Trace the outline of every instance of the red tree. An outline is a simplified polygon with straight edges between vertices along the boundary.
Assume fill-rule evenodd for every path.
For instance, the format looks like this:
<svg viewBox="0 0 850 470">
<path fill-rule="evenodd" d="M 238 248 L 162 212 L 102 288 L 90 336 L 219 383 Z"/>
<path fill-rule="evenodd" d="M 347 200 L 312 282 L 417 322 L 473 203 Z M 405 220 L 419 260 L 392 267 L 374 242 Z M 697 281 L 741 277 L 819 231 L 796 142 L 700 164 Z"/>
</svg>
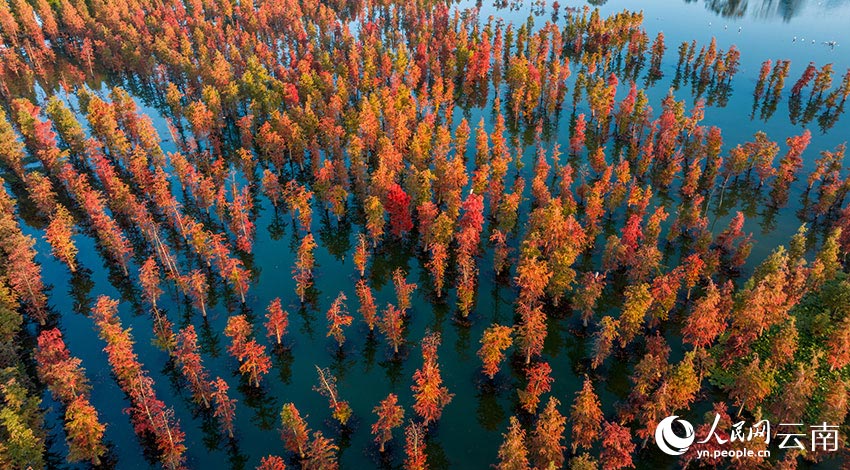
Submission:
<svg viewBox="0 0 850 470">
<path fill-rule="evenodd" d="M 346 297 L 344 293 L 340 292 L 337 298 L 336 298 L 327 312 L 328 330 L 327 337 L 334 337 L 341 349 L 346 339 L 342 327 L 352 325 L 353 317 L 348 314 L 345 304 Z"/>
<path fill-rule="evenodd" d="M 160 271 L 155 259 L 150 256 L 142 265 L 139 272 L 139 278 L 142 289 L 143 295 L 156 311 L 156 302 L 163 292 L 160 286 Z"/>
<path fill-rule="evenodd" d="M 299 457 L 303 459 L 305 457 L 309 440 L 309 430 L 306 423 L 293 403 L 288 403 L 283 405 L 280 415 L 282 427 L 282 438 L 286 447 L 289 451 L 298 453 Z"/>
<path fill-rule="evenodd" d="M 545 408 L 539 415 L 532 437 L 532 446 L 534 454 L 534 462 L 537 468 L 562 468 L 564 461 L 564 447 L 562 443 L 564 436 L 566 418 L 560 414 L 556 407 L 561 403 L 556 398 L 550 397 Z"/>
<path fill-rule="evenodd" d="M 632 441 L 631 433 L 628 428 L 622 426 L 616 423 L 610 423 L 606 422 L 603 426 L 603 431 L 602 450 L 600 454 L 600 460 L 603 470 L 613 470 L 627 468 L 633 468 L 632 455 L 635 449 L 635 445 Z"/>
<path fill-rule="evenodd" d="M 216 380 L 210 383 L 212 389 L 211 396 L 215 404 L 213 416 L 219 420 L 219 424 L 222 431 L 227 433 L 231 439 L 234 435 L 234 430 L 233 421 L 235 417 L 235 404 L 237 400 L 229 398 L 228 393 L 229 385 L 222 379 L 218 376 Z"/>
<path fill-rule="evenodd" d="M 572 450 L 574 454 L 579 446 L 589 450 L 600 433 L 604 416 L 601 409 L 601 405 L 598 397 L 593 390 L 593 384 L 589 378 L 585 377 L 583 388 L 577 394 L 571 409 L 570 420 L 572 424 L 571 437 L 572 435 Z"/>
<path fill-rule="evenodd" d="M 398 183 L 393 183 L 387 192 L 385 207 L 389 214 L 391 230 L 394 236 L 399 237 L 413 228 L 413 224 L 410 209 L 410 196 L 406 194 Z"/>
<path fill-rule="evenodd" d="M 352 413 L 350 406 L 347 401 L 339 399 L 336 383 L 336 377 L 331 373 L 329 369 L 323 369 L 316 366 L 319 381 L 317 386 L 313 389 L 327 398 L 334 417 L 338 421 L 344 426 L 346 424 Z"/>
<path fill-rule="evenodd" d="M 355 265 L 359 271 L 361 277 L 365 277 L 365 271 L 367 266 L 369 255 L 367 238 L 365 234 L 361 233 L 358 236 L 358 242 L 353 256 L 353 260 Z"/>
<path fill-rule="evenodd" d="M 383 314 L 378 325 L 381 332 L 392 346 L 395 354 L 397 354 L 399 346 L 403 343 L 404 327 L 404 321 L 403 312 L 392 304 L 389 304 Z"/>
<path fill-rule="evenodd" d="M 384 452 L 386 443 L 392 439 L 392 430 L 398 427 L 403 423 L 404 409 L 398 403 L 398 397 L 394 394 L 390 393 L 382 402 L 372 410 L 378 417 L 377 422 L 372 425 L 371 431 L 375 438 L 375 442 L 379 444 L 380 448 L 380 452 Z"/>
<path fill-rule="evenodd" d="M 286 466 L 284 461 L 281 457 L 277 456 L 270 455 L 262 458 L 260 464 L 257 468 L 257 470 L 286 470 Z"/>
<path fill-rule="evenodd" d="M 507 326 L 497 325 L 493 325 L 484 331 L 483 335 L 480 341 L 481 347 L 478 352 L 478 356 L 482 360 L 483 366 L 483 371 L 491 380 L 498 373 L 500 363 L 504 360 L 505 356 L 504 351 L 508 349 L 512 343 L 512 328 Z"/>
<path fill-rule="evenodd" d="M 177 336 L 177 347 L 174 353 L 177 363 L 181 368 L 181 372 L 188 382 L 193 394 L 193 398 L 198 402 L 203 402 L 205 407 L 209 408 L 209 396 L 211 392 L 209 385 L 208 376 L 207 372 L 203 366 L 197 343 L 198 338 L 193 325 L 190 324 L 179 332 Z"/>
<path fill-rule="evenodd" d="M 411 421 L 407 427 L 405 432 L 406 440 L 405 451 L 406 455 L 404 467 L 408 470 L 428 470 L 427 459 L 425 451 L 425 433 L 422 426 Z"/>
<path fill-rule="evenodd" d="M 374 329 L 376 322 L 377 309 L 371 289 L 365 279 L 360 279 L 355 286 L 356 292 L 360 305 L 358 310 L 369 327 L 371 333 Z"/>
<path fill-rule="evenodd" d="M 423 425 L 426 426 L 430 423 L 439 420 L 444 407 L 451 402 L 453 396 L 442 383 L 441 373 L 437 361 L 437 349 L 440 343 L 440 333 L 427 333 L 421 344 L 422 345 L 423 367 L 414 373 L 414 385 L 410 387 L 414 394 L 415 403 L 413 408 L 423 420 Z"/>
<path fill-rule="evenodd" d="M 411 306 L 411 295 L 417 287 L 417 285 L 413 283 L 407 283 L 405 278 L 406 274 L 398 267 L 393 273 L 393 281 L 398 303 L 398 307 L 402 312 L 406 312 Z"/>
<path fill-rule="evenodd" d="M 288 313 L 282 309 L 281 300 L 279 297 L 272 300 L 267 309 L 265 326 L 267 330 L 267 337 L 274 337 L 277 344 L 281 344 L 282 336 L 286 335 L 288 324 Z"/>
</svg>

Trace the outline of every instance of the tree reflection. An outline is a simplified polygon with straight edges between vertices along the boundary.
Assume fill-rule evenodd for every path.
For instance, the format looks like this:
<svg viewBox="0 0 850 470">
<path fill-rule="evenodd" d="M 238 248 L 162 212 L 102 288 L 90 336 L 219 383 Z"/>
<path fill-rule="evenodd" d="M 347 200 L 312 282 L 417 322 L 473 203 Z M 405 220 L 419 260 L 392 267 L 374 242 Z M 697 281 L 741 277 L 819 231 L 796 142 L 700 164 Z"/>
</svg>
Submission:
<svg viewBox="0 0 850 470">
<path fill-rule="evenodd" d="M 773 19 L 780 18 L 787 23 L 802 11 L 809 0 L 766 0 L 749 2 L 748 0 L 703 0 L 706 9 L 724 18 L 742 18 L 748 15 L 764 19 Z M 829 8 L 846 2 L 846 0 L 839 0 L 824 5 L 824 2 L 817 2 L 820 7 Z M 685 0 L 686 3 L 695 3 L 700 0 Z M 588 1 L 592 4 L 599 4 L 600 2 Z"/>
</svg>

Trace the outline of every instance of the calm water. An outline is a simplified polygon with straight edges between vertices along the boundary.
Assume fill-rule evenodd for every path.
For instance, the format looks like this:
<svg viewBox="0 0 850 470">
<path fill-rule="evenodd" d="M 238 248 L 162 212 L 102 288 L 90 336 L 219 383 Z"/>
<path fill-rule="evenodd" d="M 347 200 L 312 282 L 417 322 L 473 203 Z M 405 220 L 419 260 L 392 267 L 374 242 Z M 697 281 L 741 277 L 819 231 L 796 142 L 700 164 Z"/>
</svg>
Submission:
<svg viewBox="0 0 850 470">
<path fill-rule="evenodd" d="M 132 327 L 138 355 L 155 379 L 158 397 L 174 408 L 187 437 L 189 465 L 194 468 L 254 468 L 262 455 L 285 453 L 278 432 L 280 406 L 293 401 L 314 429 L 333 436 L 342 448 L 340 462 L 343 468 L 376 468 L 382 464 L 371 442 L 372 408 L 391 391 L 399 395 L 408 417 L 412 417 L 411 374 L 422 364 L 417 342 L 428 328 L 443 332 L 440 354 L 444 381 L 455 396 L 427 445 L 432 468 L 484 469 L 494 462 L 508 418 L 517 411 L 516 393 L 508 382 L 522 372 L 505 367 L 501 375 L 503 389 L 483 391 L 479 386 L 478 341 L 484 328 L 495 322 L 512 322 L 514 292 L 510 286 L 497 284 L 490 273 L 491 251 L 484 252 L 479 262 L 481 276 L 471 328 L 453 323 L 454 296 L 435 306 L 419 290 L 414 299 L 403 363 L 390 362 L 385 341 L 371 337 L 356 315 L 342 356 L 337 353 L 335 343 L 326 337 L 325 311 L 341 290 L 349 297 L 349 310 L 356 313 L 355 270 L 350 255 L 359 226 L 331 223 L 316 210 L 313 231 L 320 243 L 317 254 L 316 285 L 319 291 L 317 308 L 299 309 L 291 275 L 293 260 L 293 227 L 288 215 L 276 215 L 268 201 L 260 198 L 253 264 L 259 275 L 244 307 L 216 287 L 206 323 L 172 292 L 161 303 L 177 327 L 194 324 L 201 338 L 206 369 L 226 379 L 237 402 L 237 438 L 229 443 L 220 439 L 214 423 L 195 413 L 188 390 L 182 389 L 165 353 L 152 346 L 151 316 L 139 306 L 123 301 L 120 314 L 124 327 Z M 762 60 L 790 59 L 793 65 L 785 87 L 789 90 L 810 60 L 819 65 L 834 62 L 837 82 L 850 65 L 850 1 L 695 2 L 651 0 L 598 2 L 604 16 L 625 9 L 643 9 L 650 39 L 663 30 L 668 47 L 661 80 L 650 90 L 650 104 L 657 110 L 674 77 L 678 44 L 695 39 L 706 46 L 713 35 L 722 50 L 735 43 L 742 53 L 741 68 L 733 83 L 733 92 L 726 107 L 708 106 L 703 124 L 722 126 L 725 150 L 763 130 L 776 141 L 801 133 L 805 126 L 789 122 L 787 100 L 782 101 L 770 120 L 751 119 L 752 93 Z M 93 385 L 91 400 L 108 426 L 106 434 L 119 469 L 157 468 L 146 459 L 126 415 L 121 412 L 129 404 L 113 379 L 92 321 L 87 316 L 88 307 L 98 295 L 125 298 L 90 237 L 76 236 L 86 274 L 73 277 L 52 256 L 39 228 L 26 227 L 36 239 L 45 281 L 53 286 L 50 297 L 71 352 L 82 359 Z M 253 314 L 258 339 L 265 342 L 262 317 L 270 300 L 279 296 L 290 313 L 289 354 L 273 355 L 274 367 L 259 392 L 241 384 L 236 362 L 226 351 L 228 340 L 222 333 L 228 314 Z M 562 401 L 561 411 L 566 414 L 584 370 L 580 363 L 590 344 L 574 320 L 552 321 L 544 352 L 557 378 L 551 393 Z M 780 243 L 785 243 L 801 223 L 794 213 L 803 188 L 799 183 L 793 187 L 789 205 L 770 224 L 752 204 L 730 198 L 737 206 L 709 212 L 720 230 L 736 210 L 747 210 L 747 230 L 755 232 L 757 242 L 750 259 L 755 264 Z M 409 273 L 408 280 L 425 287 L 430 281 L 413 248 L 388 242 L 373 258 L 369 273 L 379 309 L 394 298 L 390 274 L 397 266 Z M 351 436 L 341 436 L 332 424 L 326 400 L 311 389 L 316 382 L 315 365 L 330 367 L 338 375 L 340 395 L 354 407 Z M 597 385 L 607 413 L 629 390 L 627 366 L 609 360 Z M 809 168 L 820 150 L 833 148 L 847 138 L 850 122 L 846 116 L 825 134 L 812 121 L 812 142 L 804 156 Z M 531 8 L 527 4 L 517 11 L 497 10 L 491 5 L 481 5 L 481 19 L 496 16 L 523 23 Z M 674 465 L 646 449 L 635 462 L 642 468 Z M 168 136 L 163 118 L 139 96 L 139 105 L 154 118 L 161 136 Z M 402 436 L 400 431 L 389 448 L 392 466 L 400 465 Z M 572 110 L 567 103 L 556 138 L 565 148 L 568 138 L 565 128 Z M 491 123 L 490 111 L 471 110 L 467 117 L 472 125 L 482 117 Z M 689 84 L 681 86 L 675 96 L 692 104 Z M 533 148 L 528 146 L 524 173 L 530 174 Z M 45 403 L 54 405 L 51 422 L 58 425 L 57 407 L 46 394 Z M 52 450 L 64 455 L 64 442 L 55 442 Z M 823 41 L 837 41 L 837 47 L 824 46 Z M 583 3 L 566 2 L 561 6 L 579 6 Z"/>
</svg>

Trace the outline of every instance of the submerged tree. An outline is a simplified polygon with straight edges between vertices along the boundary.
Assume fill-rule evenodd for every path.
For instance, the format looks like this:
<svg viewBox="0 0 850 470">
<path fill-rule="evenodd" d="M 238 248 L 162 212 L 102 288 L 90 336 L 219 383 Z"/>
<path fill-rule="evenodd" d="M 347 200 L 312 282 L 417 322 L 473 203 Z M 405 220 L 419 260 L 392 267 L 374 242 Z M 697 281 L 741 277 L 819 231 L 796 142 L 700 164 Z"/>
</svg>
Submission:
<svg viewBox="0 0 850 470">
<path fill-rule="evenodd" d="M 298 454 L 300 458 L 305 459 L 308 446 L 310 431 L 305 421 L 301 416 L 295 405 L 291 403 L 283 404 L 280 415 L 282 427 L 282 438 L 287 449 Z"/>
<path fill-rule="evenodd" d="M 497 325 L 493 325 L 484 331 L 483 335 L 480 341 L 481 347 L 478 352 L 478 356 L 482 360 L 483 366 L 483 371 L 491 380 L 498 373 L 500 363 L 504 360 L 505 356 L 504 351 L 511 347 L 512 341 L 512 328 L 507 326 Z"/>
<path fill-rule="evenodd" d="M 330 369 L 323 369 L 316 366 L 318 377 L 318 385 L 312 388 L 328 399 L 333 416 L 341 425 L 345 426 L 352 413 L 351 408 L 347 401 L 339 399 L 336 383 L 336 377 L 331 373 Z"/>
<path fill-rule="evenodd" d="M 379 444 L 380 448 L 380 452 L 384 452 L 386 443 L 392 439 L 392 431 L 403 423 L 404 414 L 404 410 L 398 403 L 398 397 L 391 393 L 372 410 L 378 417 L 377 422 L 372 425 L 371 431 L 375 438 L 375 442 Z"/>
<path fill-rule="evenodd" d="M 414 394 L 415 403 L 413 407 L 416 412 L 423 420 L 423 425 L 427 427 L 430 422 L 438 421 L 442 413 L 443 408 L 451 402 L 453 396 L 442 383 L 442 379 L 437 358 L 437 349 L 441 343 L 440 334 L 431 332 L 426 334 L 421 343 L 422 348 L 423 366 L 414 373 L 414 385 L 410 387 Z"/>
</svg>

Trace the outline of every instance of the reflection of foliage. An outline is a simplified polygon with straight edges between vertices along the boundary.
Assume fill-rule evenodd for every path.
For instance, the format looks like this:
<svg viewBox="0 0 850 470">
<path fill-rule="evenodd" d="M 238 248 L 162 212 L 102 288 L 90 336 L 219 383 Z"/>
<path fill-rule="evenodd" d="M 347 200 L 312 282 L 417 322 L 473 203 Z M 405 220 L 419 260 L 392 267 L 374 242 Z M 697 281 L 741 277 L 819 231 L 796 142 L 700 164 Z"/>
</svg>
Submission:
<svg viewBox="0 0 850 470">
<path fill-rule="evenodd" d="M 486 391 L 478 395 L 478 404 L 476 414 L 479 422 L 485 430 L 495 431 L 500 429 L 505 418 L 506 414 L 499 402 L 498 395 L 489 391 Z"/>
<path fill-rule="evenodd" d="M 336 227 L 331 221 L 327 212 L 322 212 L 320 222 L 320 227 L 318 233 L 321 244 L 338 260 L 342 261 L 351 248 L 351 225 L 347 218 L 343 218 L 336 223 Z"/>
<path fill-rule="evenodd" d="M 738 18 L 742 17 L 746 14 L 748 6 L 748 0 L 705 0 L 705 4 L 707 9 L 723 17 L 730 18 Z"/>
<path fill-rule="evenodd" d="M 278 424 L 279 415 L 274 397 L 269 394 L 261 387 L 253 387 L 247 377 L 243 376 L 240 380 L 239 389 L 240 393 L 245 397 L 242 403 L 254 411 L 252 422 L 256 424 L 260 429 L 267 430 L 273 429 Z"/>
</svg>

